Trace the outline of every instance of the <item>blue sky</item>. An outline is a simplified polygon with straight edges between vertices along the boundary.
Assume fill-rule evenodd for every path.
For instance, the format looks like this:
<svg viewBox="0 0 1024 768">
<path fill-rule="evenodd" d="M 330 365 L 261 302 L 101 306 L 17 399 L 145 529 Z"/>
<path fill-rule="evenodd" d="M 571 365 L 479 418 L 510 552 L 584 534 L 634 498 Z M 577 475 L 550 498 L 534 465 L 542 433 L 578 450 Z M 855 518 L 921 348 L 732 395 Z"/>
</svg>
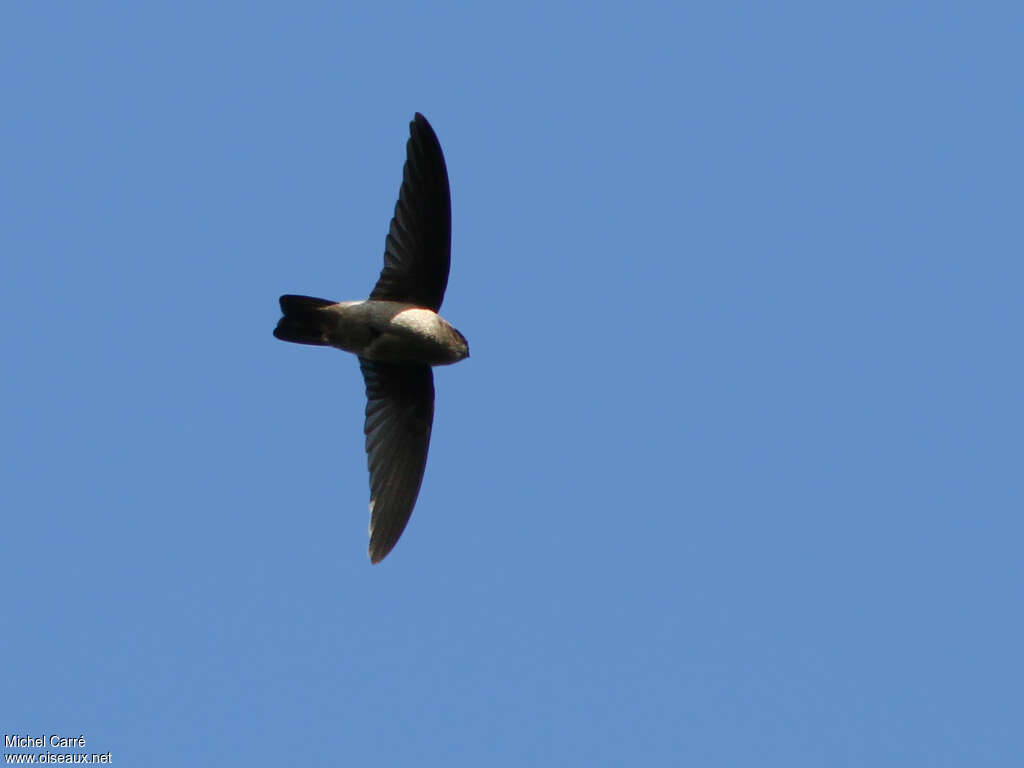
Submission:
<svg viewBox="0 0 1024 768">
<path fill-rule="evenodd" d="M 273 4 L 181 3 L 5 3 L 0 11 L 0 310 L 3 320 L 0 503 L 4 511 L 0 723 L 4 733 L 81 735 L 120 765 L 735 766 L 1009 766 L 1024 752 L 1022 568 L 1022 130 L 1020 5 L 991 3 L 507 3 Z M 469 339 L 473 357 L 436 373 L 436 420 L 425 482 L 409 528 L 388 560 L 371 568 L 366 555 L 368 484 L 362 434 L 364 388 L 354 357 L 274 340 L 279 293 L 362 299 L 377 280 L 410 120 L 417 109 L 429 117 L 446 152 L 453 194 L 453 265 L 443 312 Z"/>
</svg>

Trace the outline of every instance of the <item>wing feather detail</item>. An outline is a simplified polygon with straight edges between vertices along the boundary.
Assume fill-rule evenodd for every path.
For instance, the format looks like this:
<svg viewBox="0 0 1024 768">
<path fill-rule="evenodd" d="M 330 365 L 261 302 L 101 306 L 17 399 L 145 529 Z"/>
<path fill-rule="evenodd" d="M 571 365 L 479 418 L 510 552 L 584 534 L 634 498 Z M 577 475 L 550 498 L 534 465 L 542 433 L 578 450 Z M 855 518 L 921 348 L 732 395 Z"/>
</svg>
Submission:
<svg viewBox="0 0 1024 768">
<path fill-rule="evenodd" d="M 438 311 L 443 300 L 450 268 L 451 230 L 451 207 L 449 181 L 442 149 L 434 131 L 422 114 L 418 113 L 410 124 L 410 137 L 407 143 L 403 178 L 386 242 L 383 268 L 370 299 L 408 302 Z"/>
<path fill-rule="evenodd" d="M 385 363 L 359 358 L 366 386 L 367 399 L 365 427 L 367 460 L 370 474 L 371 512 L 369 553 L 373 564 L 382 560 L 396 544 L 407 524 L 417 499 L 425 468 L 432 426 L 434 399 L 433 375 L 429 366 Z"/>
</svg>

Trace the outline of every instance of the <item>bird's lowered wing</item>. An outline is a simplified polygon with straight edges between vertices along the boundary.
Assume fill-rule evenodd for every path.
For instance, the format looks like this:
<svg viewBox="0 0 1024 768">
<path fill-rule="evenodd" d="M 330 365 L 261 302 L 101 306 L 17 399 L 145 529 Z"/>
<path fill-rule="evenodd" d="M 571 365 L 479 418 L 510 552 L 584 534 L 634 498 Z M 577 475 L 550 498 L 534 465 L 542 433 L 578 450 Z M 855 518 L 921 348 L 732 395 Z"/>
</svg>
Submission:
<svg viewBox="0 0 1024 768">
<path fill-rule="evenodd" d="M 397 543 L 411 515 L 421 485 L 429 446 L 434 406 L 433 376 L 429 366 L 386 363 L 359 358 L 366 386 L 367 398 L 365 428 L 371 495 L 371 512 L 369 553 L 371 562 L 376 563 L 383 559 Z"/>
</svg>

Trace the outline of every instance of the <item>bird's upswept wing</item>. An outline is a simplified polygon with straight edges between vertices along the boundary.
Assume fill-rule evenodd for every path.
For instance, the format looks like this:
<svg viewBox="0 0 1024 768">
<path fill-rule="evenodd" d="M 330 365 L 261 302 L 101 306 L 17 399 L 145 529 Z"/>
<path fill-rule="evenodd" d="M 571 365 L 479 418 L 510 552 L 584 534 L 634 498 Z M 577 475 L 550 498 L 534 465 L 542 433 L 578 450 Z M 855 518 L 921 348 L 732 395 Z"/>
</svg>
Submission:
<svg viewBox="0 0 1024 768">
<path fill-rule="evenodd" d="M 371 294 L 370 299 L 408 302 L 438 311 L 443 299 L 450 267 L 451 225 L 450 189 L 445 161 L 439 141 L 427 120 L 418 111 L 410 125 L 402 184 L 387 238 L 382 272 Z"/>
<path fill-rule="evenodd" d="M 383 559 L 397 543 L 411 515 L 421 485 L 429 446 L 434 406 L 433 376 L 429 366 L 386 363 L 359 358 L 366 386 L 367 400 L 365 426 L 367 456 L 370 475 L 371 511 L 369 551 L 371 562 L 376 563 Z"/>
</svg>

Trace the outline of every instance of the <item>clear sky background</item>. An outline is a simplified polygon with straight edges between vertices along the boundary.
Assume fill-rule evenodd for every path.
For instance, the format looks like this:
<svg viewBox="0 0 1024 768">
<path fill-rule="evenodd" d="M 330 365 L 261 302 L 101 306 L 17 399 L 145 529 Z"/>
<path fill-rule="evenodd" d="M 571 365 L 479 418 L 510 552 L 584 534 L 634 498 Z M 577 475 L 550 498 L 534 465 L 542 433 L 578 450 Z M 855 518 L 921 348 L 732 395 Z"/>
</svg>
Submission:
<svg viewBox="0 0 1024 768">
<path fill-rule="evenodd" d="M 273 765 L 562 766 L 1011 766 L 1024 755 L 1022 376 L 1023 14 L 1019 3 L 386 3 L 7 3 L 0 9 L 0 227 L 2 584 L 0 726 L 4 733 L 81 735 L 121 766 Z M 376 282 L 414 110 L 429 117 L 447 154 L 454 208 L 452 271 L 443 313 L 470 339 L 471 359 L 440 371 L 431 455 L 417 509 L 399 545 L 379 567 L 367 562 L 368 482 L 363 444 L 364 386 L 353 356 L 274 340 L 279 293 L 362 299 Z"/>
</svg>

